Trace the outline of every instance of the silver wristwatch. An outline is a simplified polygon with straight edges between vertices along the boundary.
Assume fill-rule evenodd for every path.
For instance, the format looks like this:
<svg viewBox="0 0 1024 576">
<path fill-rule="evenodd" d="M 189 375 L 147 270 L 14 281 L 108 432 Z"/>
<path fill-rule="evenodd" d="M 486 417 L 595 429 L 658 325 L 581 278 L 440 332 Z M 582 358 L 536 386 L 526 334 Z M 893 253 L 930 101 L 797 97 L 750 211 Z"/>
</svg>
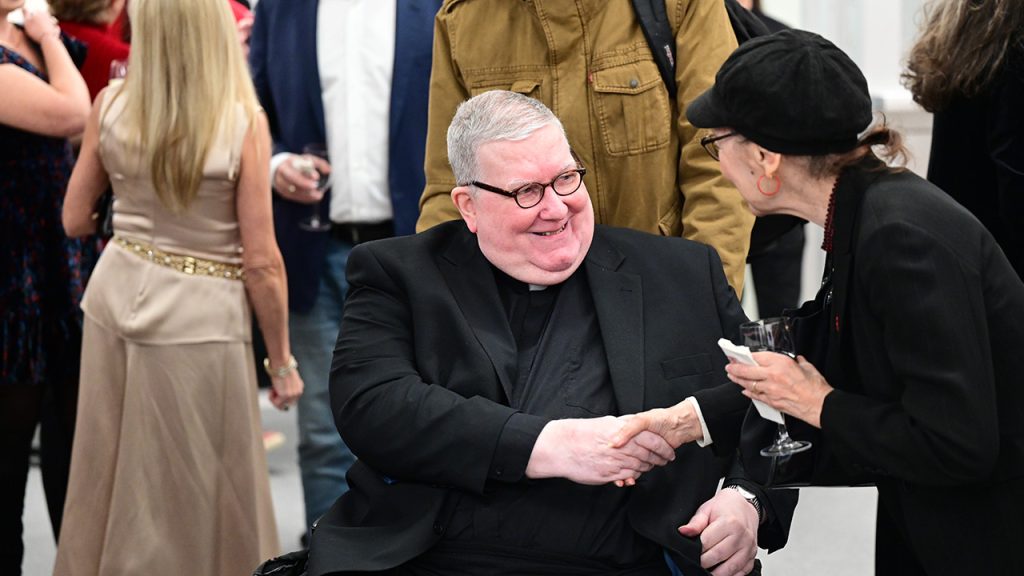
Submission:
<svg viewBox="0 0 1024 576">
<path fill-rule="evenodd" d="M 722 489 L 730 489 L 735 491 L 755 508 L 758 518 L 758 525 L 762 524 L 764 521 L 764 514 L 762 505 L 756 495 L 739 485 L 728 485 Z"/>
</svg>

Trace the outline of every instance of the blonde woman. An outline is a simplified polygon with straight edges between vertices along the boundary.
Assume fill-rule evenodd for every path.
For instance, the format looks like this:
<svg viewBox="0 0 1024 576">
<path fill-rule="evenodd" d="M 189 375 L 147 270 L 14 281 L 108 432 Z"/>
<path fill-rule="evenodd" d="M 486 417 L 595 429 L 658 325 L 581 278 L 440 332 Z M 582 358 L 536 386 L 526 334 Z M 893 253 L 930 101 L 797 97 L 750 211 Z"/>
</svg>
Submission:
<svg viewBox="0 0 1024 576">
<path fill-rule="evenodd" d="M 1024 209 L 1024 0 L 937 0 L 927 5 L 922 34 L 909 55 L 904 81 L 918 103 L 934 114 L 933 134 L 927 178 L 973 213 L 994 236 L 1020 277 L 1024 279 L 1024 227 L 1020 224 Z"/>
<path fill-rule="evenodd" d="M 93 108 L 64 209 L 64 227 L 71 236 L 92 231 L 91 207 L 109 182 L 114 189 L 114 237 L 97 266 L 83 302 L 85 320 L 79 417 L 64 521 L 66 537 L 58 545 L 56 575 L 186 574 L 218 576 L 245 575 L 278 549 L 260 428 L 250 337 L 250 303 L 254 309 L 270 353 L 264 364 L 272 376 L 271 402 L 285 410 L 297 400 L 303 386 L 288 344 L 285 273 L 273 233 L 267 165 L 270 145 L 266 119 L 258 106 L 227 4 L 221 0 L 132 0 L 133 43 L 126 80 L 100 92 Z"/>
</svg>

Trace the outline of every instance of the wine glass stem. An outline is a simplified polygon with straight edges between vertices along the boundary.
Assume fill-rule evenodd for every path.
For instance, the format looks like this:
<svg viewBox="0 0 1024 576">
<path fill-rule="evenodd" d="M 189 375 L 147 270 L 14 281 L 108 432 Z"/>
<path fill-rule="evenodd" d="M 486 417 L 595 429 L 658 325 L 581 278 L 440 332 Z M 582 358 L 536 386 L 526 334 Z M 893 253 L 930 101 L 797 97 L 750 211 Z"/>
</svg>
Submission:
<svg viewBox="0 0 1024 576">
<path fill-rule="evenodd" d="M 791 439 L 788 433 L 788 429 L 784 423 L 778 423 L 778 430 L 777 434 L 779 443 L 787 443 L 791 441 Z"/>
</svg>

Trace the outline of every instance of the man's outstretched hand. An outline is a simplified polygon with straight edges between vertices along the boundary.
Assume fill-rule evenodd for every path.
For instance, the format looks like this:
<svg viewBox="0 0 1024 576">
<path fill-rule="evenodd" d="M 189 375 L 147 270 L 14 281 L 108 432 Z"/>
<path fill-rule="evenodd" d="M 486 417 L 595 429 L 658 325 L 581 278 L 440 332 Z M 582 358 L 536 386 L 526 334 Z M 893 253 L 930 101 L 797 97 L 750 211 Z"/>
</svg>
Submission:
<svg viewBox="0 0 1024 576">
<path fill-rule="evenodd" d="M 544 427 L 537 439 L 526 470 L 527 477 L 534 478 L 562 477 L 581 484 L 596 485 L 612 482 L 631 484 L 643 473 L 657 466 L 662 466 L 675 459 L 674 449 L 660 435 L 642 430 L 631 432 L 628 438 L 613 445 L 612 439 L 628 421 L 622 418 L 607 416 L 602 418 L 553 420 Z"/>
</svg>

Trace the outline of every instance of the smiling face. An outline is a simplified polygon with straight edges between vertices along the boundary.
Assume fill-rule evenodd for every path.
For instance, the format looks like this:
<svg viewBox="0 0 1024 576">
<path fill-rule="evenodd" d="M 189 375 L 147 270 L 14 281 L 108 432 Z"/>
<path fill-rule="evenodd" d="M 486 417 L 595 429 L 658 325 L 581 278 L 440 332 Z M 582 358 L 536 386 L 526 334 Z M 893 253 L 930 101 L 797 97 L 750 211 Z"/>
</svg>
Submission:
<svg viewBox="0 0 1024 576">
<path fill-rule="evenodd" d="M 520 208 L 513 198 L 467 186 L 459 186 L 453 190 L 452 196 L 470 230 L 476 234 L 481 251 L 490 262 L 510 276 L 523 282 L 540 285 L 553 285 L 565 281 L 581 264 L 591 244 L 594 230 L 594 217 L 591 202 L 585 184 L 570 196 L 559 196 L 548 186 L 540 203 L 528 209 Z M 500 141 L 483 144 L 477 153 L 480 181 L 509 191 L 532 182 L 549 182 L 560 174 L 577 166 L 563 133 L 557 126 L 547 125 L 521 141 Z"/>
</svg>

